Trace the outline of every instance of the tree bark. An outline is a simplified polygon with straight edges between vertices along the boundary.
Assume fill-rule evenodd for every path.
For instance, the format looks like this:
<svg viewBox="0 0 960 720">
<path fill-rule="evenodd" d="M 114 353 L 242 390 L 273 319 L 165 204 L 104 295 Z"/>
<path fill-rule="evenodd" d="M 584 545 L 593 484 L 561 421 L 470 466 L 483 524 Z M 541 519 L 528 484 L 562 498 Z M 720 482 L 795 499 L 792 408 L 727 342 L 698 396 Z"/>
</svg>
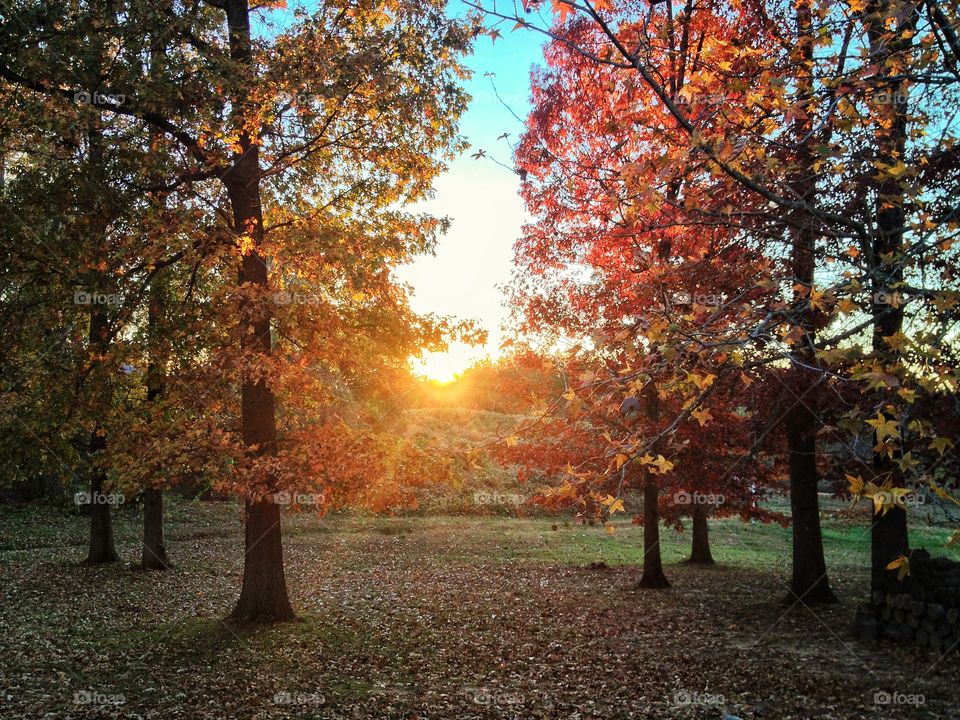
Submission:
<svg viewBox="0 0 960 720">
<path fill-rule="evenodd" d="M 644 500 L 644 558 L 642 574 L 638 584 L 639 588 L 668 588 L 670 584 L 663 571 L 659 535 L 659 486 L 655 476 L 645 469 L 645 476 L 643 488 Z M 654 381 L 650 380 L 645 390 L 645 406 L 654 431 L 660 418 L 659 407 L 659 399 Z M 658 448 L 655 444 L 654 451 Z"/>
<path fill-rule="evenodd" d="M 107 477 L 103 468 L 99 465 L 102 453 L 106 448 L 106 439 L 98 424 L 91 432 L 89 443 L 89 455 L 91 476 L 89 505 L 90 519 L 90 531 L 87 564 L 96 564 L 113 562 L 119 559 L 115 549 L 111 512 L 105 493 Z M 103 344 L 108 328 L 107 313 L 94 304 L 91 309 L 88 344 L 94 354 L 98 354 L 104 351 Z"/>
<path fill-rule="evenodd" d="M 691 555 L 688 562 L 695 564 L 706 564 L 711 565 L 715 564 L 710 548 L 709 537 L 708 512 L 706 505 L 699 503 L 694 503 L 692 513 L 692 540 Z"/>
<path fill-rule="evenodd" d="M 816 434 L 821 423 L 814 410 L 816 403 L 814 392 L 818 379 L 813 375 L 817 362 L 815 346 L 816 330 L 814 312 L 810 297 L 814 289 L 815 271 L 816 235 L 810 218 L 798 211 L 791 216 L 792 262 L 795 287 L 800 288 L 795 293 L 796 323 L 801 335 L 791 345 L 792 364 L 790 384 L 792 396 L 787 398 L 791 406 L 784 418 L 788 445 L 791 511 L 793 530 L 792 577 L 786 603 L 812 605 L 837 602 L 828 582 L 819 515 L 818 476 L 816 465 Z M 816 137 L 813 133 L 813 68 L 814 34 L 809 0 L 797 4 L 798 53 L 797 100 L 806 104 L 805 112 L 793 121 L 792 132 L 798 143 L 791 185 L 796 195 L 811 204 L 816 193 L 815 149 Z"/>
<path fill-rule="evenodd" d="M 239 141 L 240 149 L 224 179 L 233 212 L 235 232 L 252 238 L 252 246 L 243 256 L 239 273 L 240 287 L 252 287 L 263 291 L 261 298 L 243 298 L 239 310 L 243 352 L 246 359 L 267 359 L 272 351 L 271 328 L 272 312 L 264 297 L 269 287 L 266 259 L 261 250 L 264 238 L 260 186 L 261 174 L 257 139 L 241 129 Z M 283 562 L 280 509 L 269 494 L 266 499 L 245 500 L 246 515 L 244 573 L 241 593 L 229 620 L 242 623 L 262 623 L 291 620 L 295 617 L 288 598 Z M 275 398 L 271 386 L 261 377 L 254 379 L 246 375 L 242 383 L 241 393 L 243 441 L 255 455 L 270 455 L 276 452 Z M 249 9 L 247 0 L 225 0 L 232 59 L 253 71 Z M 237 124 L 241 128 L 248 98 L 243 90 L 233 100 Z"/>
<path fill-rule="evenodd" d="M 884 339 L 902 331 L 904 312 L 899 302 L 889 302 L 898 291 L 896 285 L 905 278 L 900 263 L 884 264 L 884 257 L 894 257 L 901 250 L 905 219 L 903 188 L 897 178 L 885 178 L 876 183 L 876 230 L 870 256 L 874 297 L 872 306 L 873 326 L 872 347 L 874 354 L 890 369 L 899 369 L 902 360 L 900 351 L 889 346 Z M 884 590 L 891 579 L 891 571 L 886 570 L 887 564 L 900 555 L 910 555 L 906 510 L 893 506 L 885 514 L 873 513 L 871 530 L 871 591 Z M 891 99 L 886 112 L 886 124 L 877 130 L 879 160 L 892 165 L 903 160 L 908 132 L 908 81 L 891 79 L 877 89 L 889 91 Z M 919 17 L 916 5 L 894 33 L 887 27 L 882 12 L 888 5 L 874 1 L 867 9 L 866 22 L 871 54 L 880 69 L 879 80 L 883 81 L 890 71 L 883 63 L 886 56 L 908 50 Z M 902 471 L 886 454 L 876 453 L 872 459 L 878 485 L 890 478 L 893 487 L 904 487 L 905 481 Z M 886 405 L 881 394 L 877 399 L 878 405 Z"/>
<path fill-rule="evenodd" d="M 163 498 L 162 489 L 156 485 L 150 485 L 143 490 L 143 506 L 144 516 L 141 566 L 145 569 L 165 570 L 171 567 L 166 550 L 163 525 Z M 160 342 L 161 326 L 166 307 L 164 286 L 161 278 L 157 275 L 151 285 L 148 303 L 148 322 L 150 361 L 147 373 L 147 404 L 156 403 L 162 396 L 164 389 L 164 380 L 162 362 L 162 351 Z"/>
<path fill-rule="evenodd" d="M 798 403 L 790 412 L 787 419 L 787 435 L 789 448 L 790 492 L 793 532 L 792 576 L 789 593 L 784 601 L 790 604 L 802 602 L 805 606 L 832 603 L 837 600 L 830 587 L 827 575 L 820 522 L 815 437 L 817 422 L 811 411 L 802 403 Z"/>
<path fill-rule="evenodd" d="M 143 533 L 143 549 L 141 561 L 141 565 L 144 569 L 163 570 L 172 567 L 167 555 L 164 537 L 163 520 L 163 494 L 161 489 L 157 487 L 147 487 L 143 493 L 144 518 Z"/>
<path fill-rule="evenodd" d="M 647 473 L 644 484 L 644 558 L 642 574 L 638 584 L 639 588 L 668 588 L 670 584 L 663 571 L 659 539 L 659 526 L 658 509 L 659 487 L 655 477 Z"/>
</svg>

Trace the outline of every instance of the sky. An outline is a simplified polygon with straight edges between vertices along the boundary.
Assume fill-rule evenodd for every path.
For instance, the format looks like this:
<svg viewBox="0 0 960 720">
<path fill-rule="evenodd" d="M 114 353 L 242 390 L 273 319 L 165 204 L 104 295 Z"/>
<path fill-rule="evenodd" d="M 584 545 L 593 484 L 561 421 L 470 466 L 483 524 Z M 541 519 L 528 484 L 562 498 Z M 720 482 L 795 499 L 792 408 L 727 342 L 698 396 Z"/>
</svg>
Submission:
<svg viewBox="0 0 960 720">
<path fill-rule="evenodd" d="M 509 26 L 501 28 L 503 36 L 495 41 L 486 36 L 477 39 L 472 56 L 465 62 L 473 71 L 473 77 L 464 84 L 473 99 L 461 121 L 461 132 L 471 145 L 435 182 L 435 198 L 416 207 L 451 219 L 450 231 L 438 241 L 435 256 L 425 256 L 397 270 L 397 278 L 413 287 L 412 310 L 474 320 L 490 334 L 485 345 L 472 347 L 454 343 L 447 353 L 431 353 L 413 363 L 414 371 L 440 381 L 449 381 L 478 359 L 497 355 L 504 336 L 500 329 L 509 314 L 501 288 L 511 280 L 512 247 L 526 218 L 519 192 L 519 177 L 490 158 L 511 166 L 512 153 L 507 141 L 497 137 L 510 132 L 509 141 L 516 142 L 524 126 L 512 113 L 523 119 L 529 108 L 530 68 L 542 62 L 542 35 L 528 30 L 509 31 Z M 476 159 L 471 156 L 481 148 L 490 156 Z M 451 13 L 463 12 L 457 6 L 459 0 L 452 0 Z M 508 109 L 494 95 L 492 81 Z"/>
</svg>

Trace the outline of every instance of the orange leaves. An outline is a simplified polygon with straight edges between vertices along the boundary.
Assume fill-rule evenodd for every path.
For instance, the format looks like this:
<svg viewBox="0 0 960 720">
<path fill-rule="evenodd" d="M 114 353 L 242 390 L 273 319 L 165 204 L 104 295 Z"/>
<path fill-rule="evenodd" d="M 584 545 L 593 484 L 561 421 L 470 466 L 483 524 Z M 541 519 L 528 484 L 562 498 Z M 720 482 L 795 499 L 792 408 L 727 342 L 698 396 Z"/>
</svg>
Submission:
<svg viewBox="0 0 960 720">
<path fill-rule="evenodd" d="M 713 417 L 709 409 L 703 408 L 698 408 L 691 413 L 692 417 L 698 422 L 701 427 L 707 424 Z"/>
<path fill-rule="evenodd" d="M 564 23 L 571 12 L 572 8 L 568 1 L 564 0 L 551 0 L 553 10 L 558 16 L 559 22 Z"/>
<path fill-rule="evenodd" d="M 897 577 L 898 581 L 901 581 L 910 575 L 910 569 L 909 560 L 905 555 L 901 555 L 886 565 L 886 570 L 898 570 Z"/>
</svg>

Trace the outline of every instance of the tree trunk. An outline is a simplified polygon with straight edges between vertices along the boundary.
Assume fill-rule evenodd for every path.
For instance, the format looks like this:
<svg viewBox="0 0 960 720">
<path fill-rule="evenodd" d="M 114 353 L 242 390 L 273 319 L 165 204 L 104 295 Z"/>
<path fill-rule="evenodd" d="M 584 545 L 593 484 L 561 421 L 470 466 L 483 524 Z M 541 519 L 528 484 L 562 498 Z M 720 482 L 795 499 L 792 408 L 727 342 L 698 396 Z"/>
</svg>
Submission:
<svg viewBox="0 0 960 720">
<path fill-rule="evenodd" d="M 787 436 L 789 448 L 790 491 L 793 531 L 792 577 L 790 591 L 784 601 L 790 604 L 802 602 L 805 606 L 832 603 L 837 600 L 829 585 L 823 547 L 819 512 L 818 477 L 816 466 L 816 419 L 811 411 L 802 403 L 797 403 L 787 417 Z"/>
<path fill-rule="evenodd" d="M 795 291 L 796 324 L 802 333 L 791 344 L 792 359 L 790 408 L 785 416 L 789 458 L 790 493 L 793 534 L 792 578 L 786 603 L 812 605 L 837 602 L 828 582 L 819 515 L 818 476 L 816 465 L 816 433 L 821 423 L 813 409 L 816 405 L 815 389 L 818 380 L 811 376 L 817 364 L 815 341 L 816 333 L 814 310 L 809 298 L 814 289 L 816 240 L 813 223 L 805 213 L 798 211 L 791 215 L 792 262 Z M 807 104 L 806 113 L 802 113 L 793 121 L 792 132 L 798 142 L 791 184 L 796 195 L 811 205 L 816 194 L 816 137 L 813 132 L 813 68 L 814 34 L 809 0 L 797 4 L 798 51 L 800 62 L 797 75 L 798 101 Z"/>
<path fill-rule="evenodd" d="M 163 570 L 172 567 L 166 552 L 163 524 L 163 494 L 161 489 L 157 487 L 147 487 L 143 493 L 144 518 L 143 533 L 143 548 L 141 566 L 145 569 Z"/>
<path fill-rule="evenodd" d="M 891 583 L 896 584 L 896 574 L 886 569 L 889 562 L 901 555 L 909 556 L 908 530 L 906 512 L 900 508 L 891 508 L 885 516 L 878 513 L 873 514 L 873 523 L 871 529 L 871 591 L 889 591 Z"/>
<path fill-rule="evenodd" d="M 236 606 L 230 616 L 231 621 L 241 623 L 264 623 L 293 620 L 295 616 L 289 601 L 285 581 L 280 524 L 280 507 L 269 499 L 256 502 L 246 501 L 245 560 L 242 591 Z"/>
<path fill-rule="evenodd" d="M 692 542 L 691 555 L 688 562 L 696 564 L 706 564 L 711 565 L 715 564 L 710 548 L 709 537 L 708 512 L 707 506 L 702 503 L 694 503 L 692 513 Z"/>
<path fill-rule="evenodd" d="M 658 506 L 659 487 L 655 477 L 648 473 L 644 483 L 644 558 L 642 575 L 637 587 L 646 588 L 668 588 L 670 584 L 663 571 L 659 539 L 659 529 Z"/>
<path fill-rule="evenodd" d="M 102 432 L 98 424 L 91 433 L 89 444 L 89 454 L 91 478 L 89 503 L 90 521 L 90 531 L 87 564 L 96 564 L 118 561 L 118 556 L 115 549 L 110 505 L 107 501 L 105 490 L 107 478 L 106 473 L 100 465 L 102 452 L 106 447 L 106 439 Z M 105 311 L 94 304 L 91 308 L 88 343 L 92 353 L 101 354 L 104 350 L 103 346 L 108 328 L 108 319 Z"/>
<path fill-rule="evenodd" d="M 895 258 L 901 251 L 905 220 L 903 187 L 898 179 L 890 177 L 876 182 L 876 230 L 870 255 L 870 268 L 873 272 L 872 289 L 874 293 L 872 312 L 874 318 L 872 344 L 874 355 L 882 361 L 888 371 L 896 373 L 901 369 L 902 360 L 900 351 L 889 345 L 884 338 L 901 333 L 904 314 L 900 303 L 889 299 L 898 294 L 897 284 L 904 279 L 902 264 L 884 258 Z M 871 530 L 871 591 L 885 590 L 892 573 L 886 569 L 887 564 L 900 555 L 909 555 L 907 517 L 905 509 L 893 507 L 885 514 L 873 513 Z M 877 130 L 878 160 L 892 165 L 904 158 L 908 129 L 908 81 L 891 78 L 877 88 L 889 92 L 892 102 L 886 107 L 885 122 Z M 871 53 L 880 69 L 878 81 L 891 72 L 883 61 L 887 55 L 909 50 L 919 16 L 916 5 L 895 32 L 888 28 L 882 13 L 885 4 L 876 2 L 869 5 L 866 24 Z M 877 485 L 889 478 L 893 488 L 905 487 L 903 472 L 885 453 L 876 453 L 873 462 Z M 878 392 L 877 404 L 884 408 L 881 412 L 888 418 L 895 417 L 886 411 L 887 401 L 902 406 L 892 392 L 888 399 Z"/>
<path fill-rule="evenodd" d="M 165 280 L 161 273 L 154 276 L 149 288 L 148 307 L 148 323 L 149 363 L 147 373 L 147 406 L 159 401 L 165 391 L 164 356 L 162 344 L 164 319 L 167 311 L 167 296 Z M 157 483 L 157 478 L 150 478 L 151 484 L 143 490 L 143 503 L 144 517 L 141 568 L 151 570 L 164 570 L 172 567 L 167 555 L 164 537 L 163 518 L 163 490 Z M 151 42 L 150 74 L 155 75 L 166 51 L 157 32 Z M 158 194 L 158 202 L 164 204 L 164 194 Z M 164 11 L 170 8 L 169 2 L 164 2 Z M 154 132 L 151 137 L 156 140 L 159 134 Z M 162 468 L 155 468 L 159 473 Z"/>
<path fill-rule="evenodd" d="M 164 374 L 161 341 L 163 316 L 166 310 L 166 294 L 162 279 L 157 275 L 151 284 L 148 303 L 148 323 L 150 360 L 147 373 L 147 405 L 157 402 L 162 397 L 164 390 Z M 143 494 L 144 511 L 143 542 L 141 565 L 145 569 L 163 570 L 172 567 L 166 552 L 163 525 L 163 501 L 162 488 L 156 484 L 157 478 L 151 478 L 148 482 L 154 483 L 144 489 Z"/>
<path fill-rule="evenodd" d="M 639 588 L 668 588 L 670 584 L 663 571 L 659 535 L 659 515 L 658 511 L 659 487 L 655 476 L 646 469 L 643 489 L 644 497 L 644 559 L 642 575 L 638 584 Z M 647 412 L 654 430 L 659 419 L 659 398 L 653 380 L 648 382 L 644 393 Z"/>
<path fill-rule="evenodd" d="M 232 167 L 223 178 L 233 210 L 235 232 L 252 238 L 252 246 L 243 256 L 239 273 L 240 287 L 253 287 L 263 291 L 261 297 L 242 299 L 239 310 L 243 352 L 246 359 L 267 359 L 272 352 L 271 329 L 272 311 L 265 297 L 269 286 L 266 260 L 261 250 L 264 238 L 260 186 L 258 139 L 241 129 L 239 140 L 240 152 L 234 157 Z M 283 563 L 280 511 L 269 494 L 267 499 L 245 500 L 246 514 L 244 572 L 241 594 L 229 619 L 235 622 L 260 623 L 290 620 L 295 617 L 288 598 Z M 241 391 L 242 415 L 241 424 L 244 443 L 257 455 L 270 455 L 276 452 L 275 396 L 272 389 L 262 377 L 253 378 L 248 375 L 243 379 Z M 253 71 L 249 10 L 246 0 L 225 0 L 232 59 Z M 244 91 L 239 91 L 233 102 L 237 125 L 243 127 L 243 115 L 248 99 Z M 270 488 L 272 479 L 266 478 L 266 486 Z"/>
</svg>

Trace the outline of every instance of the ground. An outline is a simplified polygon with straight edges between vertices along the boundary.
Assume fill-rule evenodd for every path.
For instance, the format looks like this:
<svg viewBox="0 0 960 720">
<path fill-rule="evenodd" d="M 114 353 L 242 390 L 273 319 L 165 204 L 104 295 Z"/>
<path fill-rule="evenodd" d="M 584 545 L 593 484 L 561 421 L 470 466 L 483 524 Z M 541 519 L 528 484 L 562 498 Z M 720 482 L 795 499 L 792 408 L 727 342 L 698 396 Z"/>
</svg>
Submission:
<svg viewBox="0 0 960 720">
<path fill-rule="evenodd" d="M 169 512 L 169 551 L 177 569 L 161 573 L 136 570 L 139 530 L 134 512 L 119 512 L 118 545 L 125 562 L 99 567 L 84 567 L 85 518 L 37 508 L 0 511 L 0 717 L 7 718 L 610 718 L 868 718 L 945 718 L 958 716 L 960 652 L 947 657 L 858 641 L 850 632 L 856 604 L 864 600 L 868 547 L 866 524 L 825 517 L 828 561 L 840 605 L 813 609 L 782 606 L 788 574 L 789 529 L 727 521 L 711 523 L 716 569 L 684 565 L 690 535 L 665 531 L 665 559 L 671 590 L 637 591 L 643 529 L 623 524 L 614 534 L 550 518 L 411 517 L 387 518 L 289 516 L 285 518 L 287 579 L 300 621 L 250 630 L 222 624 L 238 594 L 243 564 L 239 508 L 231 503 L 179 502 Z M 911 542 L 937 549 L 948 530 L 921 527 Z M 876 704 L 878 691 L 905 701 L 923 699 L 923 704 Z"/>
</svg>

